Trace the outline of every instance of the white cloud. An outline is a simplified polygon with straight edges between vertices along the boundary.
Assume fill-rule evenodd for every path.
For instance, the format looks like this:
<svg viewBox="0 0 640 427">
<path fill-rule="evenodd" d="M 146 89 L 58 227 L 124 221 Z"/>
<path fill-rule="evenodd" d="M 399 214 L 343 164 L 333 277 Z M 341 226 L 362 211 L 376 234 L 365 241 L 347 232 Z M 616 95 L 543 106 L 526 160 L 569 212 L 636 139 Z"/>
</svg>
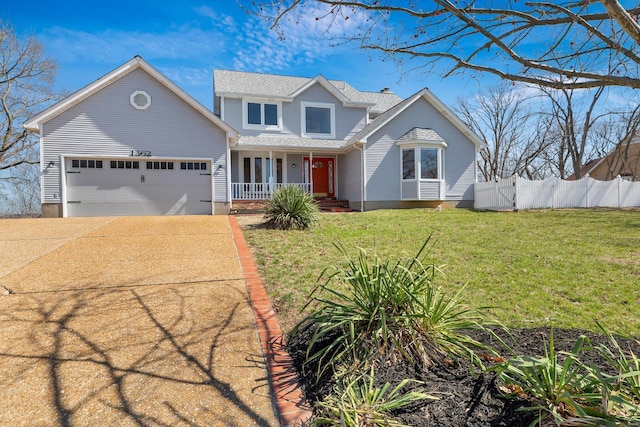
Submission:
<svg viewBox="0 0 640 427">
<path fill-rule="evenodd" d="M 160 67 L 159 70 L 162 74 L 181 87 L 196 87 L 201 86 L 210 88 L 212 86 L 213 76 L 212 69 L 208 67 L 204 68 L 180 67 Z"/>
<path fill-rule="evenodd" d="M 73 62 L 78 61 L 89 61 L 97 63 L 106 63 L 119 62 L 126 58 L 130 58 L 137 54 L 147 59 L 192 59 L 204 55 L 211 55 L 224 48 L 224 41 L 215 34 L 206 32 L 197 28 L 192 28 L 185 30 L 174 30 L 164 33 L 138 32 L 132 32 L 117 30 L 109 30 L 93 33 L 68 29 L 59 27 L 55 27 L 44 32 L 41 36 L 48 50 L 56 53 L 56 57 L 61 61 Z"/>
<path fill-rule="evenodd" d="M 325 5 L 309 6 L 303 5 L 292 14 L 286 16 L 280 21 L 277 32 L 270 28 L 272 21 L 266 21 L 255 16 L 249 16 L 242 27 L 242 31 L 236 34 L 236 55 L 233 62 L 234 68 L 245 70 L 265 72 L 281 71 L 296 65 L 312 63 L 344 52 L 344 47 L 335 45 L 337 40 L 344 40 L 358 30 L 359 25 L 363 23 L 368 18 L 362 13 L 354 13 L 349 15 L 336 13 L 332 14 L 329 7 Z"/>
</svg>

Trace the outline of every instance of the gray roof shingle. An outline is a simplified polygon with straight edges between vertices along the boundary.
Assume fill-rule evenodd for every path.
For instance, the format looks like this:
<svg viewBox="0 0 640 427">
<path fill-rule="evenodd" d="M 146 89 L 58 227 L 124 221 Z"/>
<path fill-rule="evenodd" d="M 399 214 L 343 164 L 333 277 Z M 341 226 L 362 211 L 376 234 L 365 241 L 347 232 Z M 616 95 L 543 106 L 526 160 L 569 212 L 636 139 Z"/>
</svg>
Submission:
<svg viewBox="0 0 640 427">
<path fill-rule="evenodd" d="M 268 74 L 248 72 L 214 69 L 214 90 L 217 95 L 223 93 L 227 94 L 250 95 L 269 97 L 289 97 L 302 87 L 310 82 L 313 78 L 298 77 Z M 366 92 L 359 91 L 344 81 L 338 80 L 328 80 L 331 84 L 350 101 L 359 102 L 367 102 L 376 104 L 370 109 L 374 113 L 382 113 L 403 100 L 393 93 Z"/>
<path fill-rule="evenodd" d="M 401 137 L 395 142 L 401 144 L 405 142 L 412 142 L 419 141 L 424 142 L 441 143 L 445 143 L 444 139 L 435 131 L 429 128 L 421 128 L 415 127 Z"/>
</svg>

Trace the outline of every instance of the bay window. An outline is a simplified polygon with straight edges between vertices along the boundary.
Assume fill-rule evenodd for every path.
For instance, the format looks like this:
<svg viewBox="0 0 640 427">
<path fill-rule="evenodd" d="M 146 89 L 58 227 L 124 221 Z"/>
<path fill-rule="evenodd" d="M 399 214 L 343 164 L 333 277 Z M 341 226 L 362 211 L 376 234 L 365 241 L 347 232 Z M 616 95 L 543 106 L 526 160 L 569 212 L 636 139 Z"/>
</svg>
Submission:
<svg viewBox="0 0 640 427">
<path fill-rule="evenodd" d="M 437 145 L 435 144 L 421 144 L 418 142 L 414 141 L 409 144 L 399 144 L 401 148 L 401 164 L 402 172 L 400 189 L 402 200 L 435 201 L 445 200 L 446 190 L 444 175 L 444 156 L 446 144 Z"/>
<path fill-rule="evenodd" d="M 417 175 L 422 180 L 438 180 L 442 179 L 442 173 L 441 160 L 443 151 L 441 148 L 423 147 L 402 148 L 402 180 L 415 180 Z M 415 162 L 417 157 L 420 162 Z"/>
</svg>

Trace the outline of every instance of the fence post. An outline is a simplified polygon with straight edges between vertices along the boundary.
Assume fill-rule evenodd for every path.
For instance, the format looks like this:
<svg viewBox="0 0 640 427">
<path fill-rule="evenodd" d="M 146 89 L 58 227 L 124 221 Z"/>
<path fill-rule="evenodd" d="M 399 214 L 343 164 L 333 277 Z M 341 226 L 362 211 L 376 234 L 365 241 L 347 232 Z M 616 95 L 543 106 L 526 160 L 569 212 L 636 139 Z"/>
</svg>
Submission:
<svg viewBox="0 0 640 427">
<path fill-rule="evenodd" d="M 620 175 L 619 174 L 616 178 L 617 184 L 617 196 L 618 208 L 621 208 L 621 179 L 622 179 Z"/>
<path fill-rule="evenodd" d="M 513 184 L 515 188 L 514 189 L 513 204 L 514 209 L 519 210 L 518 201 L 519 182 L 519 178 L 518 173 L 514 174 L 514 182 Z"/>
<path fill-rule="evenodd" d="M 589 174 L 586 174 L 585 177 L 585 182 L 587 187 L 586 196 L 586 208 L 590 208 L 589 198 L 592 186 L 590 185 L 591 181 Z"/>
</svg>

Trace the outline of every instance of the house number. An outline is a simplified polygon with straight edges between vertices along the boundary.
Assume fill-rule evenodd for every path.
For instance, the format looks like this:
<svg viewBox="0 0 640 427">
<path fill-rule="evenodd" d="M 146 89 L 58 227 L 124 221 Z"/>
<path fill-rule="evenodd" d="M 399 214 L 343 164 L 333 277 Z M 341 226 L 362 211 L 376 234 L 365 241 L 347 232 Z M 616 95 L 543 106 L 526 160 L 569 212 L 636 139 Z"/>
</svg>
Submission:
<svg viewBox="0 0 640 427">
<path fill-rule="evenodd" d="M 150 157 L 152 156 L 151 151 L 143 151 L 133 150 L 130 152 L 130 156 L 146 157 Z"/>
</svg>

